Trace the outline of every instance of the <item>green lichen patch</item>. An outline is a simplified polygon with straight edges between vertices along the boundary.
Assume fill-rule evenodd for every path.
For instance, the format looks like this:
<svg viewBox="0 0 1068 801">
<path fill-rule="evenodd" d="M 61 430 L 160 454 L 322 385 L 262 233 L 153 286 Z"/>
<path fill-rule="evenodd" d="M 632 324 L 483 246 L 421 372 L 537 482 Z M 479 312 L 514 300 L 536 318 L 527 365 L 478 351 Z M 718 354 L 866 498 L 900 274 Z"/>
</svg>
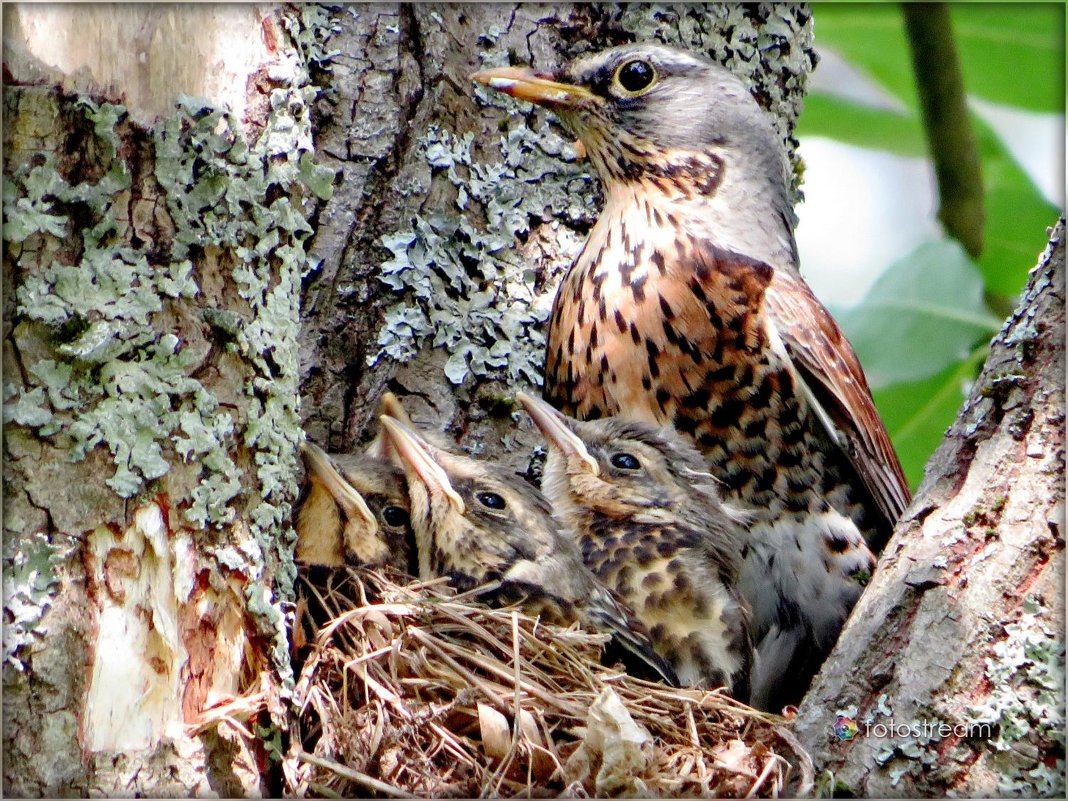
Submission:
<svg viewBox="0 0 1068 801">
<path fill-rule="evenodd" d="M 131 497 L 147 479 L 157 478 L 168 471 L 160 445 L 167 432 L 160 429 L 158 416 L 169 412 L 173 397 L 188 395 L 196 385 L 186 377 L 176 342 L 161 338 L 150 323 L 167 299 L 189 299 L 197 293 L 188 261 L 155 265 L 126 238 L 125 205 L 132 180 L 127 165 L 117 157 L 117 127 L 125 118 L 124 108 L 84 101 L 77 104 L 98 140 L 94 150 L 101 161 L 98 181 L 70 184 L 61 174 L 50 151 L 25 161 L 5 177 L 5 240 L 19 245 L 17 263 L 26 269 L 16 289 L 16 310 L 23 324 L 41 323 L 46 334 L 40 347 L 52 357 L 26 363 L 30 384 L 24 388 L 5 386 L 5 421 L 33 428 L 44 438 L 63 432 L 73 438 L 72 456 L 76 459 L 103 442 L 115 457 L 116 472 L 107 482 L 120 496 Z M 48 247 L 47 239 L 74 240 L 81 258 L 72 264 L 39 256 L 54 251 L 59 245 Z"/>
<path fill-rule="evenodd" d="M 74 551 L 74 545 L 69 539 L 57 538 L 51 539 L 43 532 L 36 532 L 29 535 L 16 538 L 6 538 L 3 560 L 3 589 L 5 620 L 3 628 L 3 650 L 4 662 L 21 671 L 26 669 L 21 657 L 22 650 L 48 634 L 47 625 L 42 622 L 60 586 L 58 570 Z"/>
<path fill-rule="evenodd" d="M 57 165 L 53 147 L 27 154 L 4 175 L 5 238 L 17 274 L 16 303 L 27 382 L 4 385 L 4 422 L 27 428 L 79 460 L 98 448 L 111 454 L 114 471 L 106 485 L 126 499 L 151 490 L 178 460 L 192 466 L 200 481 L 175 501 L 186 524 L 196 528 L 230 524 L 238 514 L 247 515 L 261 555 L 251 572 L 274 568 L 284 595 L 293 578 L 288 521 L 295 492 L 297 442 L 300 438 L 297 344 L 300 277 L 313 267 L 305 249 L 313 200 L 330 196 L 334 172 L 314 163 L 309 105 L 318 91 L 307 83 L 307 63 L 300 62 L 287 74 L 274 74 L 269 114 L 257 140 L 250 145 L 233 115 L 205 100 L 181 96 L 173 114 L 131 140 L 132 126 L 121 106 L 79 100 L 74 113 L 83 149 L 93 157 L 92 169 Z M 191 316 L 185 308 L 206 307 Z"/>
<path fill-rule="evenodd" d="M 296 85 L 313 85 L 315 81 L 309 72 L 313 69 L 329 71 L 331 62 L 341 52 L 329 46 L 330 38 L 341 31 L 341 21 L 336 13 L 337 8 L 318 4 L 300 4 L 290 13 L 282 15 L 281 22 L 292 43 L 300 54 L 301 58 L 296 66 L 298 73 L 292 82 Z"/>
<path fill-rule="evenodd" d="M 576 165 L 573 147 L 545 124 L 537 131 L 528 127 L 514 102 L 476 89 L 476 96 L 488 105 L 510 106 L 509 125 L 500 140 L 502 161 L 483 161 L 473 154 L 474 137 L 431 127 L 419 141 L 420 152 L 432 169 L 445 175 L 455 192 L 454 207 L 435 209 L 411 218 L 409 226 L 384 236 L 380 242 L 393 256 L 381 265 L 381 281 L 403 298 L 387 308 L 378 341 L 379 350 L 368 359 L 371 366 L 384 356 L 401 362 L 413 356 L 425 344 L 446 349 L 449 355 L 444 370 L 449 381 L 460 386 L 471 377 L 534 384 L 540 383 L 544 343 L 543 326 L 549 312 L 549 298 L 540 292 L 538 264 L 526 264 L 513 248 L 517 238 L 525 237 L 535 223 L 553 221 L 558 227 L 563 253 L 573 257 L 579 247 L 579 230 L 591 224 L 593 181 L 587 170 Z"/>
</svg>

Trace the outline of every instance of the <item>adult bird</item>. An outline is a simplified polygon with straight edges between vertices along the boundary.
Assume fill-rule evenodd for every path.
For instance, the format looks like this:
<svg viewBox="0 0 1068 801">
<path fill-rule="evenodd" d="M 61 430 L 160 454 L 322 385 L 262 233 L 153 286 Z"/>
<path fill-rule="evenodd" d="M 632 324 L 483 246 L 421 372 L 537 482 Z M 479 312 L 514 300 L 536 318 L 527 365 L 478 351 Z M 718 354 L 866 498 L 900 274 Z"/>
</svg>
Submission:
<svg viewBox="0 0 1068 801">
<path fill-rule="evenodd" d="M 416 538 L 420 578 L 428 579 L 444 575 L 461 592 L 496 583 L 491 592 L 479 592 L 479 599 L 498 602 L 521 602 L 528 612 L 565 626 L 574 623 L 611 635 L 612 655 L 620 658 L 629 670 L 640 676 L 679 683 L 669 663 L 657 655 L 632 613 L 586 569 L 574 543 L 562 533 L 544 496 L 521 478 L 492 464 L 439 449 L 394 418 L 381 417 L 383 429 L 406 473 L 411 504 L 411 518 Z"/>
<path fill-rule="evenodd" d="M 754 701 L 771 708 L 797 700 L 836 639 L 888 534 L 910 499 L 907 485 L 853 349 L 799 274 L 787 189 L 788 169 L 784 149 L 769 117 L 738 78 L 699 55 L 652 44 L 632 44 L 589 55 L 547 75 L 522 68 L 489 69 L 472 76 L 477 82 L 550 109 L 578 136 L 603 184 L 605 207 L 555 297 L 547 338 L 544 397 L 559 409 L 581 419 L 618 415 L 674 426 L 697 442 L 727 499 L 754 511 L 739 581 L 752 606 L 762 668 L 754 680 Z"/>
<path fill-rule="evenodd" d="M 516 397 L 543 434 L 549 447 L 541 484 L 556 513 L 576 536 L 586 566 L 629 605 L 649 632 L 654 648 L 672 664 L 682 683 L 693 686 L 726 686 L 736 698 L 747 701 L 753 655 L 749 608 L 736 591 L 745 516 L 724 506 L 715 483 L 694 445 L 670 428 L 614 417 L 582 422 L 566 417 L 546 403 L 521 392 Z"/>
</svg>

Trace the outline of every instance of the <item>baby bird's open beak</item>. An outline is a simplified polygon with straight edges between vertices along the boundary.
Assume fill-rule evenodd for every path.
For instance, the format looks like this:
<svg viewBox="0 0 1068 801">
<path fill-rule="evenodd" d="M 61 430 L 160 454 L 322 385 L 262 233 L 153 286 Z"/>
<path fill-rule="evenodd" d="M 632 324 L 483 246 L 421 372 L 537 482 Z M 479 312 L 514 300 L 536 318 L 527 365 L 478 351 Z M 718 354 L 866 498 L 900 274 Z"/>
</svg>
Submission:
<svg viewBox="0 0 1068 801">
<path fill-rule="evenodd" d="M 349 517 L 357 516 L 363 519 L 372 533 L 378 530 L 377 519 L 362 496 L 343 478 L 327 454 L 312 442 L 302 442 L 301 451 L 309 477 L 313 476 L 322 483 L 330 494 L 345 511 Z"/>
</svg>

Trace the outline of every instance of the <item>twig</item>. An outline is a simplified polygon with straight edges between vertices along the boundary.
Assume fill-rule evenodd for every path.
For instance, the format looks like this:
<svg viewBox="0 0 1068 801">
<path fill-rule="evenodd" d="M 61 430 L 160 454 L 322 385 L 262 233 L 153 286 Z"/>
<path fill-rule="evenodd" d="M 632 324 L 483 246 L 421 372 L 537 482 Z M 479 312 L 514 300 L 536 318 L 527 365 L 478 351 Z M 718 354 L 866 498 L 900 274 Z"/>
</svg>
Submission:
<svg viewBox="0 0 1068 801">
<path fill-rule="evenodd" d="M 975 136 L 967 106 L 962 71 L 953 36 L 948 6 L 943 3 L 903 3 L 902 7 L 925 130 L 939 188 L 940 201 L 939 218 L 949 234 L 960 242 L 973 257 L 978 257 L 982 250 L 984 217 L 982 175 Z"/>
<path fill-rule="evenodd" d="M 298 751 L 295 756 L 301 761 L 316 765 L 382 794 L 398 798 L 410 798 L 411 794 L 387 783 L 330 760 L 318 757 L 303 751 Z"/>
</svg>

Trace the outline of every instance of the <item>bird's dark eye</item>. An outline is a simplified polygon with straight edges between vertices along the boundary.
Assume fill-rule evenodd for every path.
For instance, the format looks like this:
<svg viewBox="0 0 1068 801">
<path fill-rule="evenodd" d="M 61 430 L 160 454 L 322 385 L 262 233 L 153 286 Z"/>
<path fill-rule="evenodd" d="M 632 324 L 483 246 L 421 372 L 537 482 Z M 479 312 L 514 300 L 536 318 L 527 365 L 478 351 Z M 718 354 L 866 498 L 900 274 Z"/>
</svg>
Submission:
<svg viewBox="0 0 1068 801">
<path fill-rule="evenodd" d="M 623 452 L 613 454 L 610 458 L 610 462 L 614 467 L 625 470 L 636 470 L 640 469 L 641 465 L 638 459 L 631 454 Z"/>
<path fill-rule="evenodd" d="M 649 88 L 656 81 L 656 72 L 652 65 L 647 62 L 639 60 L 633 60 L 625 63 L 618 68 L 615 77 L 616 83 L 626 91 L 632 94 L 639 93 Z"/>
<path fill-rule="evenodd" d="M 409 513 L 400 506 L 391 505 L 384 508 L 382 513 L 383 518 L 387 525 L 394 527 L 400 527 L 408 524 L 409 520 Z"/>
<path fill-rule="evenodd" d="M 481 492 L 476 495 L 477 500 L 484 506 L 490 509 L 497 510 L 501 510 L 505 508 L 506 504 L 504 498 L 499 494 L 492 492 Z"/>
</svg>

